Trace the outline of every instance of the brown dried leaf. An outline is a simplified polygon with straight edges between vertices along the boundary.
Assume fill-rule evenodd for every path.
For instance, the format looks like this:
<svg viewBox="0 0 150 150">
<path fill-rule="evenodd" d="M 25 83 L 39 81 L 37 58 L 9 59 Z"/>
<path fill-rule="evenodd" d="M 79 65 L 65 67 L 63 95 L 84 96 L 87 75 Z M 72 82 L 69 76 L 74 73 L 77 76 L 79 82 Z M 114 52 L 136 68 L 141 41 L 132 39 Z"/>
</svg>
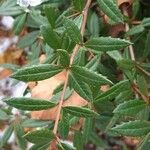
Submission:
<svg viewBox="0 0 150 150">
<path fill-rule="evenodd" d="M 47 100 L 51 99 L 51 98 L 53 94 L 54 89 L 59 85 L 64 82 L 65 78 L 66 72 L 62 72 L 49 79 L 43 81 L 39 81 L 37 85 L 33 88 L 31 93 L 32 95 L 32 97 L 37 98 L 47 99 Z M 31 117 L 34 119 L 52 120 L 55 120 L 57 112 L 57 110 L 58 106 L 57 106 L 53 108 L 52 109 L 40 111 L 36 111 L 31 113 Z M 87 101 L 86 101 L 82 98 L 75 92 L 73 92 L 73 93 L 69 98 L 69 99 L 64 102 L 63 106 L 83 106 L 87 105 Z"/>
</svg>

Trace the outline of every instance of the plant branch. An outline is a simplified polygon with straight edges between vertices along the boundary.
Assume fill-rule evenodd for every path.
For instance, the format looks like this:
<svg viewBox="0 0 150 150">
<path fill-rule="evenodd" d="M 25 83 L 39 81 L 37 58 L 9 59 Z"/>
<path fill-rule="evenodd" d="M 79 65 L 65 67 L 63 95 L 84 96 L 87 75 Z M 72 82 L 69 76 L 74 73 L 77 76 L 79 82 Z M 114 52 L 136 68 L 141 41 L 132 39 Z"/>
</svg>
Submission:
<svg viewBox="0 0 150 150">
<path fill-rule="evenodd" d="M 63 103 L 66 90 L 68 82 L 69 76 L 69 70 L 67 70 L 66 78 L 65 81 L 61 97 L 58 107 L 56 119 L 53 131 L 55 135 L 56 133 L 57 135 L 58 125 L 59 121 L 62 107 Z M 90 5 L 92 1 L 93 0 L 87 0 L 87 2 L 83 11 L 82 10 L 83 19 L 81 27 L 81 34 L 83 38 L 84 34 L 84 33 L 87 20 L 87 16 Z M 78 52 L 78 51 L 80 47 L 80 45 L 76 44 L 76 45 L 73 50 L 73 52 L 70 59 L 70 63 L 69 67 L 70 66 L 72 65 L 77 52 Z"/>
</svg>

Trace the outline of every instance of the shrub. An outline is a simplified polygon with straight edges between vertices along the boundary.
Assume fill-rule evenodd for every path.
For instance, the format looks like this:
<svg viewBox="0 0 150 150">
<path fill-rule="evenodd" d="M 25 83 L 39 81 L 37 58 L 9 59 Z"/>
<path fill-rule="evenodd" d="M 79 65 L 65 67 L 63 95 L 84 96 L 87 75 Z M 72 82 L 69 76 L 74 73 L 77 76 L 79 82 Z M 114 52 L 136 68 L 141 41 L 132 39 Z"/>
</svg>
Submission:
<svg viewBox="0 0 150 150">
<path fill-rule="evenodd" d="M 34 144 L 30 149 L 42 150 L 49 149 L 73 149 L 82 150 L 84 146 L 89 142 L 95 144 L 97 148 L 109 149 L 109 145 L 103 138 L 99 137 L 99 133 L 105 133 L 110 137 L 128 136 L 135 137 L 139 139 L 138 149 L 143 149 L 149 145 L 150 134 L 149 109 L 149 90 L 150 86 L 149 79 L 150 75 L 149 70 L 149 62 L 150 48 L 149 44 L 150 38 L 150 18 L 144 18 L 149 15 L 147 9 L 149 6 L 136 0 L 134 2 L 130 1 L 126 1 L 104 0 L 90 1 L 92 0 L 46 0 L 40 1 L 6 0 L 0 2 L 0 16 L 9 15 L 15 17 L 13 32 L 20 37 L 20 39 L 17 46 L 21 49 L 29 48 L 29 51 L 26 56 L 28 63 L 19 69 L 14 65 L 2 65 L 13 70 L 12 78 L 29 83 L 33 82 L 38 84 L 33 88 L 27 88 L 30 90 L 32 97 L 7 98 L 3 101 L 9 106 L 0 110 L 0 120 L 7 121 L 9 125 L 4 134 L 1 140 L 1 148 L 6 144 L 13 131 L 17 138 L 18 147 L 23 150 L 27 149 L 27 141 Z M 17 107 L 20 113 L 14 116 L 10 110 Z M 64 141 L 69 139 L 74 142 L 72 146 Z M 22 36 L 24 30 L 29 33 Z M 30 128 L 28 132 L 26 134 L 26 128 Z"/>
</svg>

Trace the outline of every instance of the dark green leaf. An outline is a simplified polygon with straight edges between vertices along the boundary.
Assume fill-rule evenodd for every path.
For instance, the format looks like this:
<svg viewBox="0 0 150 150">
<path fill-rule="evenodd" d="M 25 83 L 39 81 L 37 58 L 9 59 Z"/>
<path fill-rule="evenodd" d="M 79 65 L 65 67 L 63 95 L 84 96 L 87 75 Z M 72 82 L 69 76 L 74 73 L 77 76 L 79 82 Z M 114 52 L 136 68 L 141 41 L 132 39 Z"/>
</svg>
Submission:
<svg viewBox="0 0 150 150">
<path fill-rule="evenodd" d="M 120 94 L 120 92 L 122 92 L 124 90 L 129 88 L 129 81 L 128 80 L 124 80 L 122 81 L 121 81 L 113 86 L 107 91 L 99 95 L 94 102 L 95 105 L 98 105 L 99 103 L 111 100 L 116 97 L 116 96 Z"/>
<path fill-rule="evenodd" d="M 100 32 L 100 25 L 99 18 L 95 12 L 93 12 L 90 17 L 89 26 L 88 25 L 89 31 L 92 37 L 98 37 Z"/>
<path fill-rule="evenodd" d="M 138 120 L 134 121 L 131 121 L 126 123 L 120 124 L 122 125 L 117 125 L 117 126 L 111 129 L 111 131 L 121 135 L 130 136 L 141 136 L 145 135 L 150 132 L 150 122 L 146 121 Z"/>
<path fill-rule="evenodd" d="M 127 36 L 131 36 L 137 34 L 138 34 L 144 31 L 144 26 L 140 25 L 138 25 L 136 26 L 131 28 L 126 34 Z"/>
<path fill-rule="evenodd" d="M 53 7 L 50 6 L 52 5 L 48 5 L 44 6 L 44 8 L 45 14 L 52 28 L 55 28 L 55 22 L 57 18 L 56 11 L 55 13 L 55 8 Z"/>
<path fill-rule="evenodd" d="M 125 102 L 117 106 L 113 112 L 113 113 L 121 115 L 134 115 L 141 111 L 142 110 L 146 107 L 146 103 L 144 101 L 140 100 L 131 100 L 126 102 Z"/>
<path fill-rule="evenodd" d="M 84 120 L 83 133 L 83 140 L 86 142 L 84 143 L 88 142 L 88 141 L 90 137 L 91 131 L 92 133 L 93 119 L 91 118 L 87 118 Z"/>
<path fill-rule="evenodd" d="M 42 26 L 41 28 L 41 32 L 45 41 L 50 47 L 54 49 L 58 49 L 62 47 L 61 46 L 60 41 L 61 41 L 59 36 L 58 35 L 50 26 Z"/>
<path fill-rule="evenodd" d="M 118 50 L 122 49 L 130 45 L 131 43 L 129 41 L 122 39 L 117 38 L 105 37 L 101 37 L 97 38 L 93 38 L 89 40 L 85 43 L 85 47 L 92 49 L 90 50 L 96 53 L 109 51 Z"/>
<path fill-rule="evenodd" d="M 85 118 L 89 117 L 93 117 L 99 114 L 97 114 L 97 113 L 92 110 L 91 110 L 87 108 L 82 107 L 70 106 L 65 106 L 67 107 L 63 107 L 63 110 L 68 113 L 74 116 L 81 117 L 85 117 Z"/>
<path fill-rule="evenodd" d="M 92 71 L 84 67 L 76 66 L 72 66 L 71 68 L 71 72 L 74 77 L 80 81 L 84 82 L 88 84 L 95 84 L 93 85 L 97 84 L 101 85 L 106 84 L 112 84 L 112 82 L 106 78 L 106 77 L 102 75 Z"/>
<path fill-rule="evenodd" d="M 44 144 L 49 143 L 55 138 L 55 136 L 52 131 L 51 131 L 47 129 L 42 129 L 40 130 L 32 131 L 28 133 L 24 136 L 29 142 L 37 144 L 43 144 L 46 143 Z"/>
<path fill-rule="evenodd" d="M 21 98 L 11 98 L 6 100 L 5 102 L 10 106 L 23 110 L 27 110 L 31 111 L 36 110 L 45 110 L 51 108 L 55 106 L 55 103 L 50 102 L 50 101 L 39 99 L 27 98 L 23 97 Z"/>
<path fill-rule="evenodd" d="M 23 136 L 25 135 L 24 129 L 23 128 L 20 123 L 21 122 L 15 122 L 14 124 L 14 128 L 15 134 L 17 138 L 17 143 L 20 149 L 22 150 L 26 150 L 26 142 Z"/>
<path fill-rule="evenodd" d="M 83 9 L 85 4 L 85 0 L 72 0 L 73 2 L 74 8 L 79 11 L 82 12 Z"/>
<path fill-rule="evenodd" d="M 69 131 L 69 126 L 70 128 L 69 121 L 69 115 L 67 114 L 63 111 L 62 119 L 61 120 L 59 124 L 59 129 L 58 129 L 60 134 L 63 139 L 66 139 L 68 135 Z"/>
<path fill-rule="evenodd" d="M 78 131 L 76 131 L 74 135 L 73 143 L 77 150 L 83 150 L 84 146 L 84 141 L 83 140 L 82 133 Z"/>
<path fill-rule="evenodd" d="M 80 31 L 77 25 L 72 21 L 68 19 L 65 19 L 64 26 L 66 29 L 67 34 L 73 42 L 77 43 L 79 43 L 77 44 L 82 43 L 82 37 L 80 33 Z"/>
<path fill-rule="evenodd" d="M 79 81 L 79 80 L 75 78 L 76 77 L 71 74 L 70 75 L 70 81 L 73 89 L 82 97 L 86 100 L 91 101 L 92 101 L 93 97 L 92 98 L 92 93 L 88 85 L 89 84 L 83 83 L 85 82 Z"/>
<path fill-rule="evenodd" d="M 38 65 L 27 67 L 20 69 L 11 76 L 13 78 L 18 79 L 16 80 L 27 81 L 38 81 L 42 80 L 47 79 L 55 75 L 63 70 L 62 67 L 57 66 L 48 64 L 41 64 L 39 65 Z"/>
<path fill-rule="evenodd" d="M 123 17 L 120 10 L 119 9 L 117 5 L 117 3 L 116 3 L 112 0 L 97 0 L 101 9 L 112 21 L 116 23 L 120 23 L 123 22 Z"/>
<path fill-rule="evenodd" d="M 150 56 L 150 29 L 147 35 L 146 43 L 145 44 L 145 48 L 143 54 L 144 58 L 148 58 L 146 57 Z"/>
<path fill-rule="evenodd" d="M 118 61 L 117 62 L 118 66 L 122 69 L 129 70 L 131 70 L 135 68 L 135 62 L 129 59 L 123 59 Z"/>
<path fill-rule="evenodd" d="M 57 51 L 60 58 L 60 64 L 64 66 L 65 67 L 69 67 L 70 59 L 68 52 L 66 50 L 58 49 Z"/>
</svg>

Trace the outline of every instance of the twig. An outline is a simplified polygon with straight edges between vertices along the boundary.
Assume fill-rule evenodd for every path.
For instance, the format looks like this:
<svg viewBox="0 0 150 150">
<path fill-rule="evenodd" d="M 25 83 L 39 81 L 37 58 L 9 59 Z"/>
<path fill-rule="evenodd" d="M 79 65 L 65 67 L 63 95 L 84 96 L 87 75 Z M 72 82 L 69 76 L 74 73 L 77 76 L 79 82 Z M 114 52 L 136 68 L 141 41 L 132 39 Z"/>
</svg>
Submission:
<svg viewBox="0 0 150 150">
<path fill-rule="evenodd" d="M 134 50 L 132 45 L 129 45 L 129 51 L 131 59 L 131 60 L 135 61 L 135 57 Z M 123 8 L 123 12 L 125 16 L 129 16 L 125 6 Z M 130 28 L 129 29 L 129 24 L 127 23 L 125 23 L 125 31 L 128 32 Z M 139 97 L 137 93 L 135 93 L 135 97 L 138 98 Z M 130 37 L 127 37 L 128 40 L 131 41 Z M 134 80 L 133 83 L 136 84 L 136 80 Z"/>
<path fill-rule="evenodd" d="M 56 119 L 54 127 L 53 132 L 56 136 L 57 133 L 59 120 L 60 118 L 61 110 L 63 103 L 66 90 L 68 82 L 69 76 L 69 70 L 67 70 L 67 73 L 64 85 L 63 90 L 60 101 L 58 107 Z M 81 27 L 81 33 L 82 37 L 83 37 L 85 29 L 87 18 L 88 10 L 92 1 L 93 0 L 87 0 L 87 1 L 86 5 L 82 13 L 83 17 L 83 19 Z M 78 52 L 78 51 L 80 47 L 80 45 L 76 44 L 76 45 L 71 56 L 70 61 L 70 66 L 72 65 L 77 52 Z"/>
<path fill-rule="evenodd" d="M 131 55 L 131 60 L 135 61 L 135 57 L 134 50 L 132 45 L 129 46 L 130 57 Z M 123 12 L 125 16 L 128 16 L 128 11 L 127 13 L 126 7 L 123 7 Z M 128 32 L 130 28 L 129 29 L 129 24 L 127 23 L 125 23 L 125 31 Z M 131 40 L 130 37 L 128 37 L 126 38 L 130 41 Z"/>
</svg>

